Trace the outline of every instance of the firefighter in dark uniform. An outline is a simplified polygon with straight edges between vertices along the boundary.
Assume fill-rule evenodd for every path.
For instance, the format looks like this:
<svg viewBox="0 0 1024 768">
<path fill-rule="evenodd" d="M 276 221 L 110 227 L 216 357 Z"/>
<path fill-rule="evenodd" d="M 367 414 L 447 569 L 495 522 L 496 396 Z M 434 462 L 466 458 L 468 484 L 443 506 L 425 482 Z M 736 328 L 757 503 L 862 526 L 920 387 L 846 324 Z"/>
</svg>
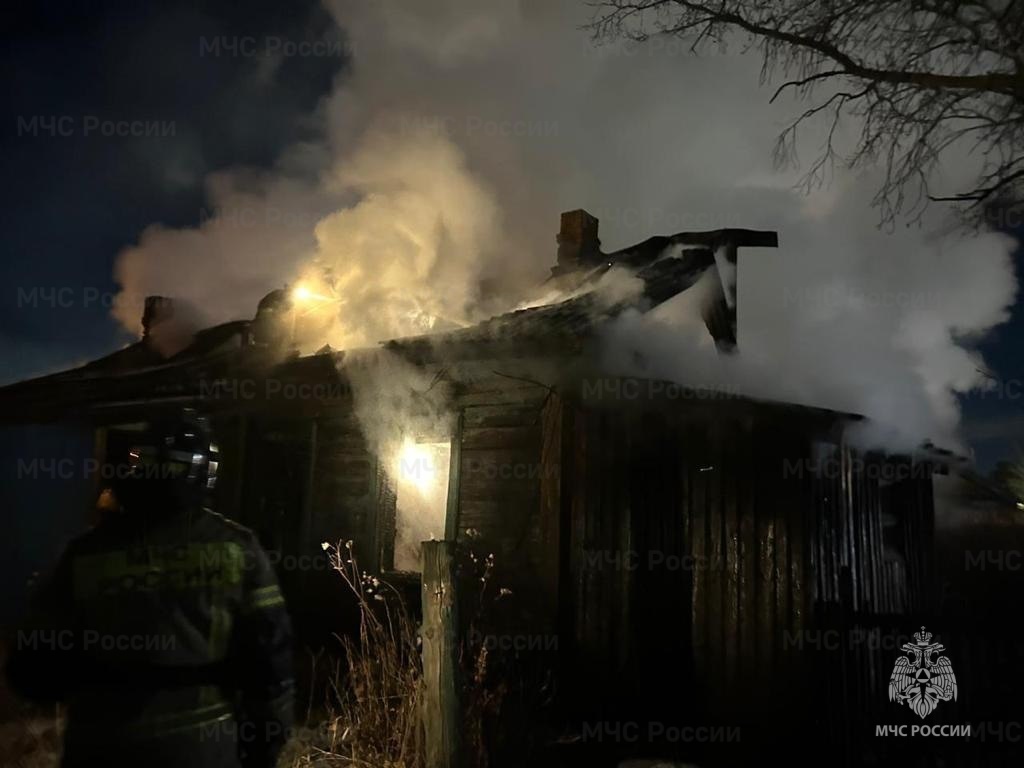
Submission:
<svg viewBox="0 0 1024 768">
<path fill-rule="evenodd" d="M 205 421 L 188 410 L 168 421 L 149 422 L 139 433 L 125 461 L 116 468 L 114 490 L 121 509 L 69 545 L 51 577 L 39 588 L 7 664 L 11 686 L 28 699 L 66 703 L 63 766 L 82 766 L 273 766 L 292 726 L 293 696 L 291 629 L 285 604 L 270 562 L 251 531 L 202 506 L 217 470 Z"/>
</svg>

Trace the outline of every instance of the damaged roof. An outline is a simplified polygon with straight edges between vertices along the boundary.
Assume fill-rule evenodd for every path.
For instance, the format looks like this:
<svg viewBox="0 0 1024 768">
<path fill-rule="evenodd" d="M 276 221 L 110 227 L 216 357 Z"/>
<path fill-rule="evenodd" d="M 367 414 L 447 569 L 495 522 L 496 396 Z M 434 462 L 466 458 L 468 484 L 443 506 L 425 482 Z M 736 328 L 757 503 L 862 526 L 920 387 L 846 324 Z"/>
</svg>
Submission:
<svg viewBox="0 0 1024 768">
<path fill-rule="evenodd" d="M 422 363 L 441 353 L 448 359 L 506 354 L 513 350 L 530 354 L 578 352 L 589 335 L 602 323 L 628 308 L 649 309 L 687 290 L 710 270 L 718 276 L 711 306 L 705 307 L 705 321 L 717 344 L 728 350 L 735 346 L 735 302 L 720 272 L 723 256 L 735 263 L 735 248 L 741 245 L 776 246 L 776 233 L 731 229 L 653 237 L 633 246 L 606 254 L 594 248 L 571 269 L 565 267 L 560 237 L 560 283 L 567 299 L 512 311 L 463 329 L 384 342 L 383 346 Z M 254 321 L 238 320 L 199 331 L 188 346 L 170 357 L 163 357 L 146 337 L 123 349 L 74 369 L 0 387 L 0 421 L 28 421 L 43 414 L 75 412 L 118 403 L 203 398 L 203 386 L 226 377 L 292 377 L 338 378 L 334 353 L 300 357 L 253 343 Z M 628 300 L 610 301 L 601 290 L 601 279 L 615 267 L 625 268 L 642 281 L 642 290 Z"/>
<path fill-rule="evenodd" d="M 470 327 L 438 334 L 428 334 L 391 340 L 384 346 L 420 359 L 429 357 L 430 350 L 499 346 L 509 344 L 528 345 L 532 348 L 559 346 L 577 349 L 589 333 L 602 322 L 612 318 L 627 308 L 651 309 L 693 286 L 715 262 L 711 251 L 707 249 L 686 249 L 678 256 L 658 257 L 665 248 L 651 254 L 651 262 L 636 271 L 634 275 L 642 281 L 643 287 L 640 294 L 616 303 L 603 296 L 600 279 L 620 263 L 612 259 L 580 276 L 570 298 L 553 303 L 524 308 L 496 316 Z"/>
</svg>

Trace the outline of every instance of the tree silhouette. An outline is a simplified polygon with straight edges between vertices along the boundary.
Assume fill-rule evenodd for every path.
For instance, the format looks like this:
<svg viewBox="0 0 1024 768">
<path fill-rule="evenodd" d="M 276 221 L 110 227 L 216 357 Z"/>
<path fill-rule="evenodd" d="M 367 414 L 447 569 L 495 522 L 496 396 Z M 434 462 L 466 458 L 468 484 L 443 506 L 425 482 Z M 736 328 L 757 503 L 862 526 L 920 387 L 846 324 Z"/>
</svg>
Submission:
<svg viewBox="0 0 1024 768">
<path fill-rule="evenodd" d="M 1024 175 L 1024 3 L 1004 0 L 965 2 L 954 0 L 711 0 L 703 3 L 684 0 L 596 0 L 590 30 L 597 41 L 626 38 L 643 42 L 656 35 L 671 35 L 688 41 L 694 54 L 711 45 L 758 50 L 762 57 L 761 82 L 777 84 L 772 99 L 792 90 L 809 104 L 778 136 L 775 159 L 782 164 L 796 161 L 798 129 L 813 118 L 823 118 L 828 128 L 823 148 L 801 179 L 805 189 L 820 185 L 837 162 L 852 168 L 880 162 L 886 175 L 874 199 L 886 224 L 892 225 L 898 213 L 916 217 L 930 201 L 950 201 L 974 225 L 996 212 L 1016 224 Z M 946 149 L 969 150 L 977 162 L 976 179 L 965 189 L 941 189 L 940 171 Z M 836 131 L 844 117 L 860 120 L 859 138 L 850 150 L 837 149 Z"/>
</svg>

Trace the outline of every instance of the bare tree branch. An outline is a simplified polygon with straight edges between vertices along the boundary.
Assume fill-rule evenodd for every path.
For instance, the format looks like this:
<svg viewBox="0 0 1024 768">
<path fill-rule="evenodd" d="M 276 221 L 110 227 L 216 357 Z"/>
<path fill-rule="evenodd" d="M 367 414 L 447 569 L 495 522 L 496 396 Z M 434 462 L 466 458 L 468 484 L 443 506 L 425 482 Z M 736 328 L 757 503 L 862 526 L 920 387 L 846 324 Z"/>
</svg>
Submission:
<svg viewBox="0 0 1024 768">
<path fill-rule="evenodd" d="M 762 57 L 761 82 L 782 79 L 769 99 L 773 103 L 787 90 L 812 103 L 779 136 L 774 152 L 777 163 L 796 163 L 797 133 L 805 123 L 826 116 L 826 142 L 800 182 L 805 189 L 820 185 L 836 162 L 852 167 L 883 163 L 886 176 L 875 198 L 885 224 L 893 225 L 897 214 L 920 215 L 928 201 L 957 202 L 969 221 L 979 222 L 989 204 L 1016 207 L 1024 198 L 1024 175 L 1015 168 L 1024 150 L 1024 3 L 1005 0 L 696 0 L 597 0 L 589 29 L 597 41 L 624 38 L 642 42 L 660 34 L 686 39 L 696 55 L 710 42 L 739 44 L 743 50 L 758 49 Z M 977 159 L 976 179 L 968 189 L 933 193 L 929 187 L 953 147 Z M 837 130 L 844 118 L 856 119 L 860 132 L 856 146 L 842 153 L 835 145 Z"/>
</svg>

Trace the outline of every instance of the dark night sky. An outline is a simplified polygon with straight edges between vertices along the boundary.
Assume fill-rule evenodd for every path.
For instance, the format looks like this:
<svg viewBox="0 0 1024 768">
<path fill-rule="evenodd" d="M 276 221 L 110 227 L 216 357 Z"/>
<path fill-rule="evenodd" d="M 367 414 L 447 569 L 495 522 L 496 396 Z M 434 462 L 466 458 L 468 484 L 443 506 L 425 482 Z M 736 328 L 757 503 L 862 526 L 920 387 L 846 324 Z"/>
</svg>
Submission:
<svg viewBox="0 0 1024 768">
<path fill-rule="evenodd" d="M 5 363 L 0 381 L 7 382 L 80 363 L 121 346 L 130 338 L 109 316 L 109 299 L 116 291 L 111 272 L 118 250 L 135 241 L 143 228 L 157 222 L 173 226 L 196 224 L 204 213 L 203 179 L 208 172 L 239 165 L 269 167 L 283 147 L 310 131 L 306 117 L 347 66 L 341 56 L 289 57 L 270 69 L 262 56 L 222 50 L 219 56 L 202 51 L 213 39 L 310 40 L 339 35 L 324 11 L 313 1 L 185 2 L 131 2 L 40 2 L 5 11 L 4 71 L 9 84 L 3 109 L 3 257 L 0 278 L 0 351 Z M 1005 379 L 1002 393 L 965 398 L 966 431 L 983 467 L 1013 452 L 1016 436 L 1024 433 L 1024 364 L 1017 352 L 1024 335 L 1024 318 L 1018 309 L 1011 320 L 980 344 L 991 369 Z M 85 119 L 172 122 L 174 136 L 122 138 L 84 134 Z M 24 128 L 33 118 L 64 119 L 68 136 Z M 34 307 L 26 297 L 35 289 L 42 291 Z M 57 307 L 43 296 L 61 297 Z"/>
<path fill-rule="evenodd" d="M 268 77 L 265 59 L 255 55 L 203 52 L 203 42 L 236 39 L 310 40 L 337 33 L 326 13 L 313 1 L 137 3 L 129 2 L 45 2 L 5 13 L 5 69 L 10 83 L 4 105 L 3 189 L 2 338 L 5 382 L 86 360 L 119 346 L 129 338 L 109 316 L 109 299 L 116 290 L 111 271 L 118 251 L 136 240 L 143 227 L 158 222 L 172 226 L 195 224 L 203 214 L 203 178 L 210 171 L 237 165 L 269 166 L 284 145 L 302 138 L 303 120 L 346 64 L 340 56 L 286 57 Z M 156 121 L 173 123 L 173 135 L 117 138 L 84 131 L 87 119 Z M 31 133 L 25 126 L 34 116 L 62 118 L 69 131 Z M 34 287 L 57 292 L 59 306 L 26 299 Z"/>
</svg>

